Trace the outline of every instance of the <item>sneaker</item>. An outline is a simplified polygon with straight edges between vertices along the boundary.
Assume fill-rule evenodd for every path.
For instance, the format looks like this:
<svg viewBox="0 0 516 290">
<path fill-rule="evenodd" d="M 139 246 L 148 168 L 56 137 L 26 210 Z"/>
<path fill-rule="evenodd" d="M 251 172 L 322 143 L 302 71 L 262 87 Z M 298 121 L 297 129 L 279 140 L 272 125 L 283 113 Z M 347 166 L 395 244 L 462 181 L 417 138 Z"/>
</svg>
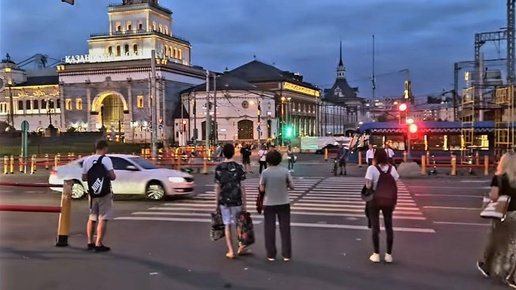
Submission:
<svg viewBox="0 0 516 290">
<path fill-rule="evenodd" d="M 507 285 L 511 288 L 516 289 L 516 284 L 513 283 L 507 280 L 506 281 Z"/>
<path fill-rule="evenodd" d="M 87 250 L 94 250 L 95 248 L 95 244 L 93 243 L 88 243 L 87 246 Z"/>
<path fill-rule="evenodd" d="M 384 259 L 386 263 L 391 263 L 393 262 L 393 258 L 391 254 L 385 254 L 385 255 Z"/>
<path fill-rule="evenodd" d="M 288 262 L 292 259 L 288 258 L 285 258 L 284 256 L 283 260 L 284 262 Z"/>
<path fill-rule="evenodd" d="M 99 245 L 101 246 L 95 246 L 95 252 L 105 252 L 110 251 L 110 248 L 103 245 Z"/>
<path fill-rule="evenodd" d="M 380 261 L 380 255 L 378 253 L 374 253 L 369 257 L 371 258 L 369 258 L 371 262 L 375 263 L 379 263 Z"/>
<path fill-rule="evenodd" d="M 266 259 L 270 262 L 274 262 L 275 260 L 275 258 L 268 258 Z"/>
<path fill-rule="evenodd" d="M 477 262 L 477 268 L 481 273 L 484 277 L 488 277 L 490 276 L 489 272 L 485 269 L 485 263 L 483 262 Z"/>
</svg>

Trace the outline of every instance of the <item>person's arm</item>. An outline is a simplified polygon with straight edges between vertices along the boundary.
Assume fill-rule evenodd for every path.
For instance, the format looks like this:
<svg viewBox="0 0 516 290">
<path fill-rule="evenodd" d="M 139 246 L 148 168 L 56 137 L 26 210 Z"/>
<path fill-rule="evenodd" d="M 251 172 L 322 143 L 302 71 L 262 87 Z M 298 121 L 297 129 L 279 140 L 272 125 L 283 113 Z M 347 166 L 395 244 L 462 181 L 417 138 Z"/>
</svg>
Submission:
<svg viewBox="0 0 516 290">
<path fill-rule="evenodd" d="M 398 180 L 400 176 L 399 175 L 399 174 L 394 166 L 391 166 L 391 174 L 396 181 Z"/>
<path fill-rule="evenodd" d="M 102 162 L 105 167 L 107 171 L 108 178 L 113 181 L 114 180 L 116 179 L 116 175 L 114 171 L 112 160 L 108 157 L 104 157 L 102 160 Z"/>
<path fill-rule="evenodd" d="M 246 186 L 245 182 L 246 178 L 246 174 L 242 166 L 239 166 L 240 183 L 242 196 L 242 210 L 245 211 L 246 211 L 247 205 L 247 201 Z"/>
<path fill-rule="evenodd" d="M 215 174 L 215 183 L 214 187 L 215 197 L 215 207 L 218 212 L 219 209 L 219 204 L 220 186 L 220 176 L 219 176 L 217 168 L 216 167 Z"/>
<path fill-rule="evenodd" d="M 375 166 L 369 166 L 367 169 L 365 177 L 365 182 L 366 188 L 371 189 L 372 189 L 373 185 L 373 170 L 377 170 L 373 167 Z"/>
<path fill-rule="evenodd" d="M 293 183 L 292 177 L 290 173 L 288 171 L 287 173 L 287 185 L 290 190 L 295 190 Z"/>
<path fill-rule="evenodd" d="M 495 175 L 492 180 L 491 185 L 490 194 L 490 198 L 494 201 L 496 201 L 499 197 L 500 193 L 499 190 L 498 177 Z"/>
<path fill-rule="evenodd" d="M 265 174 L 262 173 L 260 177 L 259 186 L 259 191 L 261 192 L 265 192 L 265 187 L 266 179 Z"/>
<path fill-rule="evenodd" d="M 87 171 L 88 171 L 86 166 L 86 162 L 87 160 L 86 158 L 83 162 L 82 169 L 82 181 L 87 181 Z"/>
</svg>

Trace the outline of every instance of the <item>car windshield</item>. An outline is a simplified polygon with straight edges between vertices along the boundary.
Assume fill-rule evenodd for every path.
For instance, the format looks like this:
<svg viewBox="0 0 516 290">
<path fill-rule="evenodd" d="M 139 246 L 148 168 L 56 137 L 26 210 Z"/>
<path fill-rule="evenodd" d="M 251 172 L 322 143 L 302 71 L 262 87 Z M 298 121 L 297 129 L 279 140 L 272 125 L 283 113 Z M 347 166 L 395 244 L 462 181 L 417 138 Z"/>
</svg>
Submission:
<svg viewBox="0 0 516 290">
<path fill-rule="evenodd" d="M 130 160 L 142 168 L 146 170 L 154 169 L 158 169 L 158 167 L 152 163 L 147 160 L 137 157 L 132 157 L 128 159 Z"/>
</svg>

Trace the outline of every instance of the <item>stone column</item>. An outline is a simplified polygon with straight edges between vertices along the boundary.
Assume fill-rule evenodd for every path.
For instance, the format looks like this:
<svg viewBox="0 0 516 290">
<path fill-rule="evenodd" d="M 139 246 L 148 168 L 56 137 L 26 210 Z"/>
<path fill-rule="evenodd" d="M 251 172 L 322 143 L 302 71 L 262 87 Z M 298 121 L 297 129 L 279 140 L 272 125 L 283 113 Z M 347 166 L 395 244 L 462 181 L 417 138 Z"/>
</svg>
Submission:
<svg viewBox="0 0 516 290">
<path fill-rule="evenodd" d="M 88 121 L 87 130 L 90 131 L 96 131 L 96 123 L 91 123 L 92 100 L 91 97 L 91 88 L 89 84 L 87 84 L 86 93 L 87 112 L 87 123 Z"/>
<path fill-rule="evenodd" d="M 59 97 L 61 101 L 60 118 L 60 126 L 59 126 L 61 131 L 66 131 L 65 125 L 66 126 L 65 112 L 66 108 L 64 90 L 64 84 L 60 84 L 59 87 Z M 39 99 L 37 100 L 38 104 L 38 110 L 41 110 L 41 104 Z"/>
</svg>

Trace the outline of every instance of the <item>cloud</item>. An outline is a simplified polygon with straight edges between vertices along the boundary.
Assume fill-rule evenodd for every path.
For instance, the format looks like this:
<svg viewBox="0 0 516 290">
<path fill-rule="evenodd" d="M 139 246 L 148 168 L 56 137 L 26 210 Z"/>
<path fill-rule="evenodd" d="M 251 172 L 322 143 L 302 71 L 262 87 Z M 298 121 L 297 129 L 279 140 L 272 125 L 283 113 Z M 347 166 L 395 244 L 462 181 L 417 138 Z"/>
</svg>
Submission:
<svg viewBox="0 0 516 290">
<path fill-rule="evenodd" d="M 365 0 L 358 1 L 314 0 L 279 1 L 275 0 L 248 1 L 234 0 L 162 0 L 161 4 L 173 11 L 173 33 L 190 40 L 193 46 L 193 62 L 210 69 L 222 70 L 226 67 L 233 68 L 252 60 L 254 55 L 259 59 L 269 63 L 274 63 L 282 69 L 301 72 L 309 82 L 323 86 L 330 86 L 335 78 L 339 40 L 343 41 L 344 59 L 348 77 L 353 86 L 360 86 L 364 95 L 370 95 L 370 84 L 372 49 L 372 33 L 376 36 L 376 47 L 377 73 L 393 72 L 406 68 L 410 68 L 415 90 L 426 92 L 448 86 L 452 81 L 452 62 L 473 59 L 473 41 L 475 32 L 494 31 L 505 26 L 505 4 L 500 1 L 470 0 Z M 57 0 L 19 0 L 15 1 L 1 1 L 0 28 L 0 53 L 9 52 L 18 61 L 37 53 L 44 53 L 54 57 L 86 52 L 89 34 L 108 31 L 106 6 L 114 0 L 92 1 L 77 1 L 75 6 L 66 5 Z M 389 77 L 378 78 L 378 95 L 398 95 L 404 74 L 394 74 Z M 495 45 L 486 45 L 483 49 L 488 57 L 497 56 L 498 52 Z"/>
</svg>

